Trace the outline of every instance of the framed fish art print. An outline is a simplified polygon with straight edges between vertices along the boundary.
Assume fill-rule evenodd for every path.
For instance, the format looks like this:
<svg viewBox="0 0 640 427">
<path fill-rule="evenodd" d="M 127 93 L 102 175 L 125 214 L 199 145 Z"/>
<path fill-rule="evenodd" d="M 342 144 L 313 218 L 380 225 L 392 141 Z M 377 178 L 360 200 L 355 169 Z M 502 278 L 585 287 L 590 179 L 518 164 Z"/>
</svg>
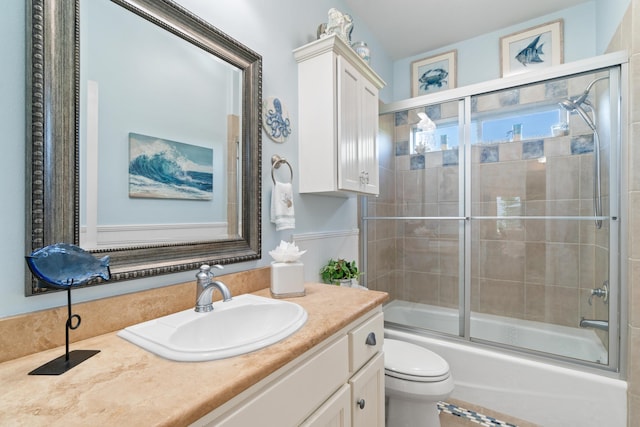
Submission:
<svg viewBox="0 0 640 427">
<path fill-rule="evenodd" d="M 501 77 L 504 77 L 533 70 L 545 68 L 563 63 L 563 20 L 557 20 L 500 38 Z"/>
<path fill-rule="evenodd" d="M 454 50 L 411 62 L 411 97 L 414 97 L 456 87 L 456 68 L 457 50 Z"/>
</svg>

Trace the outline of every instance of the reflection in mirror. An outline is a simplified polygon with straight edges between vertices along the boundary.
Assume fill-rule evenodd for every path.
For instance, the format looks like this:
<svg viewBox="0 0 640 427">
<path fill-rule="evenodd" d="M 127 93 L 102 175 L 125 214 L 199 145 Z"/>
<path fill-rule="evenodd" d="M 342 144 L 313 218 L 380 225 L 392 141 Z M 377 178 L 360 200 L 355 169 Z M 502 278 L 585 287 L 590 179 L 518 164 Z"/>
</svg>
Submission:
<svg viewBox="0 0 640 427">
<path fill-rule="evenodd" d="M 237 210 L 237 145 L 241 118 L 242 70 L 218 58 L 175 35 L 107 0 L 81 0 L 80 5 L 80 155 L 80 245 L 86 249 L 104 248 L 145 244 L 216 240 L 239 237 Z"/>
<path fill-rule="evenodd" d="M 226 264 L 260 258 L 260 161 L 261 57 L 169 0 L 51 0 L 29 0 L 28 29 L 29 104 L 26 112 L 31 130 L 27 153 L 28 185 L 27 252 L 56 242 L 76 243 L 98 256 L 111 255 L 112 282 L 195 269 L 202 263 Z M 26 286 L 27 296 L 42 292 L 29 274 Z"/>
</svg>

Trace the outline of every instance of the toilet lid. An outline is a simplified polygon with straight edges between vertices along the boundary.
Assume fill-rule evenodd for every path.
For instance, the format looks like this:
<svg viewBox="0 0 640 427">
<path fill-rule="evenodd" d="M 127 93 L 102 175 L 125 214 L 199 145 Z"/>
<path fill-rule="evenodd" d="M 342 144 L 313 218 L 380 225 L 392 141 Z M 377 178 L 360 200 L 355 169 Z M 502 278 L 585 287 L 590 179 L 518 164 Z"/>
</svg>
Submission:
<svg viewBox="0 0 640 427">
<path fill-rule="evenodd" d="M 385 371 L 388 375 L 402 379 L 427 382 L 445 380 L 449 375 L 449 365 L 444 359 L 435 353 L 422 347 L 407 342 L 385 338 L 383 348 L 385 356 Z"/>
</svg>

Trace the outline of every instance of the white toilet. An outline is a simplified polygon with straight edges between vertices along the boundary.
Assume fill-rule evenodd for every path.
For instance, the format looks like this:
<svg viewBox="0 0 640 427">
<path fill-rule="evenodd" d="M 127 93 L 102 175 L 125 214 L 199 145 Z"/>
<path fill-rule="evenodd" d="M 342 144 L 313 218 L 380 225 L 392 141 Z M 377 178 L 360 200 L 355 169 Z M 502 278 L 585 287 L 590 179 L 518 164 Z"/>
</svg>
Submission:
<svg viewBox="0 0 640 427">
<path fill-rule="evenodd" d="M 435 353 L 417 345 L 399 340 L 385 338 L 384 342 L 385 366 L 385 390 L 387 405 L 386 411 L 387 427 L 440 427 L 437 402 L 448 398 L 454 388 L 454 384 L 448 364 L 444 359 Z"/>
</svg>

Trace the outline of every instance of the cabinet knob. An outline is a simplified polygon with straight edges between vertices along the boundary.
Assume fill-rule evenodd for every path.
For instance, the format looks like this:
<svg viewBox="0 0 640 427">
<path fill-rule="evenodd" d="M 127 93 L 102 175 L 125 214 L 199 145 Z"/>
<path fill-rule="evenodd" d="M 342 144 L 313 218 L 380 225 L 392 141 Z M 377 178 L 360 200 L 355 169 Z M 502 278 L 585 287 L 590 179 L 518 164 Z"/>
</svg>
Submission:
<svg viewBox="0 0 640 427">
<path fill-rule="evenodd" d="M 374 332 L 370 332 L 367 337 L 365 343 L 367 345 L 374 346 L 377 344 L 376 337 Z"/>
<path fill-rule="evenodd" d="M 365 405 L 365 401 L 364 399 L 360 399 L 356 402 L 357 405 L 360 409 L 364 409 Z"/>
</svg>

